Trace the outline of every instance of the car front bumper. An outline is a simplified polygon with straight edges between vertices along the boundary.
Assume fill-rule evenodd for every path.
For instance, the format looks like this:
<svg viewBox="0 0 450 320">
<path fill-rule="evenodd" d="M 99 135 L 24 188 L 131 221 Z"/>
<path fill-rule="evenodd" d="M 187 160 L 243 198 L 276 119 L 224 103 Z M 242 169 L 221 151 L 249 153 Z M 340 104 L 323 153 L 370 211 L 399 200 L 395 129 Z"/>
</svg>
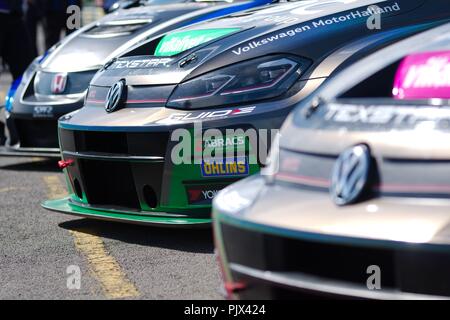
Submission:
<svg viewBox="0 0 450 320">
<path fill-rule="evenodd" d="M 286 117 L 298 101 L 310 91 L 306 91 L 278 102 L 266 102 L 256 105 L 237 106 L 203 110 L 182 110 L 167 108 L 158 102 L 152 109 L 146 103 L 139 107 L 129 105 L 112 113 L 107 113 L 104 109 L 102 100 L 94 102 L 88 99 L 88 104 L 78 112 L 62 117 L 59 121 L 59 137 L 63 162 L 71 162 L 65 169 L 66 179 L 71 199 L 78 204 L 104 208 L 124 209 L 146 215 L 165 213 L 179 215 L 192 219 L 210 219 L 212 200 L 216 193 L 232 183 L 259 172 L 265 153 Z M 233 149 L 245 152 L 245 156 L 229 157 L 222 153 L 232 164 L 215 167 L 214 172 L 205 172 L 205 162 L 202 155 L 208 157 L 208 151 L 216 152 L 214 144 L 207 146 L 204 136 L 209 129 L 221 132 L 222 137 L 230 137 L 226 130 L 233 129 L 242 132 L 249 130 L 255 133 L 255 139 L 238 139 L 246 133 L 234 133 L 230 142 Z M 180 144 L 180 139 L 171 135 L 179 129 L 189 132 L 190 145 L 192 149 L 190 163 L 175 164 L 172 158 L 172 153 Z M 238 163 L 242 163 L 245 157 L 247 164 L 245 170 L 237 169 Z M 316 87 L 323 79 L 311 82 L 310 87 Z M 223 147 L 229 145 L 222 139 Z M 260 135 L 264 135 L 267 139 L 260 139 Z M 200 155 L 194 152 L 200 149 Z"/>
<path fill-rule="evenodd" d="M 450 250 L 448 201 L 408 199 L 377 199 L 345 208 L 339 208 L 330 203 L 328 194 L 304 190 L 294 187 L 274 185 L 256 186 L 254 176 L 224 190 L 216 197 L 213 210 L 215 236 L 226 282 L 244 284 L 245 289 L 234 292 L 234 298 L 247 299 L 296 299 L 306 297 L 322 298 L 393 299 L 448 299 L 450 295 Z M 250 188 L 261 188 L 250 207 L 232 213 L 224 204 L 229 195 L 239 199 Z M 368 289 L 373 267 L 380 271 L 380 288 Z M 244 202 L 252 202 L 249 198 L 243 197 Z"/>
<path fill-rule="evenodd" d="M 58 119 L 62 116 L 81 108 L 83 104 L 83 97 L 65 101 L 64 99 L 52 101 L 44 101 L 38 104 L 36 102 L 29 104 L 21 100 L 14 103 L 13 111 L 6 113 L 6 118 L 7 140 L 4 148 L 0 149 L 0 156 L 31 157 L 60 157 L 58 137 Z"/>
<path fill-rule="evenodd" d="M 154 214 L 141 214 L 141 213 L 101 209 L 78 205 L 71 201 L 69 197 L 63 199 L 46 201 L 42 203 L 43 207 L 48 210 L 69 215 L 99 220 L 120 222 L 132 224 L 145 225 L 172 227 L 187 227 L 191 228 L 196 227 L 210 227 L 211 219 L 192 218 L 165 214 L 166 213 Z"/>
</svg>

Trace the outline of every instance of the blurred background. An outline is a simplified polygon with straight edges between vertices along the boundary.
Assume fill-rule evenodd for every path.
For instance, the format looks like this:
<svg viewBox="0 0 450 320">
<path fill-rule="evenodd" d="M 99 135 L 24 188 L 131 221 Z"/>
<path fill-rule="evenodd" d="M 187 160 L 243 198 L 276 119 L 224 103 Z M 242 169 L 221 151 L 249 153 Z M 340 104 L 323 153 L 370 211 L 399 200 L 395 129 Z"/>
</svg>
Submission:
<svg viewBox="0 0 450 320">
<path fill-rule="evenodd" d="M 66 30 L 66 24 L 68 16 L 66 12 L 68 6 L 75 5 L 81 7 L 81 26 L 88 24 L 101 18 L 105 13 L 107 7 L 116 1 L 106 0 L 0 0 L 0 106 L 4 104 L 5 97 L 11 83 L 14 75 L 22 72 L 34 58 L 45 53 L 45 51 L 69 33 L 76 30 Z M 23 26 L 17 27 L 20 23 Z M 8 55 L 8 51 L 13 53 Z"/>
</svg>

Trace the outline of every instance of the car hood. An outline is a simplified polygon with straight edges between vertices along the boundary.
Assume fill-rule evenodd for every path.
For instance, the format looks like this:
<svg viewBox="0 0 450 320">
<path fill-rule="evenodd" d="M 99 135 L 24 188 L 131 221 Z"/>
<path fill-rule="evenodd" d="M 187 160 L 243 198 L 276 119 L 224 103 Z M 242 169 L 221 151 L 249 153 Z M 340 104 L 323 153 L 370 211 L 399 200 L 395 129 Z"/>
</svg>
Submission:
<svg viewBox="0 0 450 320">
<path fill-rule="evenodd" d="M 329 1 L 312 0 L 289 3 L 282 3 L 243 12 L 187 27 L 176 31 L 179 32 L 219 30 L 228 28 L 236 31 L 170 57 L 154 57 L 152 51 L 145 59 L 164 59 L 164 66 L 133 62 L 144 59 L 126 54 L 97 74 L 91 84 L 101 86 L 109 86 L 125 77 L 131 84 L 176 84 L 212 70 L 253 58 L 279 53 L 294 54 L 316 61 L 321 61 L 336 49 L 367 34 L 367 18 L 362 13 L 370 5 L 376 4 L 381 8 L 391 8 L 383 14 L 386 29 L 395 26 L 402 26 L 420 21 L 425 14 L 416 12 L 412 17 L 407 14 L 423 5 L 428 0 L 406 1 L 347 0 Z M 186 66 L 180 67 L 179 62 L 193 54 L 197 57 L 195 61 Z M 315 77 L 327 77 L 334 69 L 328 67 Z M 157 45 L 161 38 L 151 40 Z M 349 18 L 341 23 L 342 16 Z"/>
<path fill-rule="evenodd" d="M 344 207 L 337 207 L 330 199 L 330 195 L 326 193 L 315 192 L 282 185 L 265 185 L 263 177 L 258 175 L 241 181 L 229 187 L 220 193 L 214 200 L 214 210 L 216 214 L 225 214 L 223 218 L 254 229 L 259 228 L 267 232 L 326 241 L 384 242 L 388 244 L 401 243 L 410 243 L 449 244 L 450 218 L 448 214 L 449 203 L 445 201 L 440 202 L 423 200 L 408 199 L 398 200 L 387 198 Z M 235 209 L 244 203 L 251 203 L 247 208 L 238 210 Z M 253 191 L 256 195 L 249 196 Z"/>
<path fill-rule="evenodd" d="M 136 43 L 163 30 L 173 24 L 179 23 L 184 19 L 188 20 L 196 16 L 215 9 L 206 3 L 189 3 L 158 6 L 149 6 L 120 10 L 104 17 L 98 21 L 90 24 L 75 32 L 67 37 L 51 51 L 42 63 L 42 69 L 51 72 L 70 72 L 97 69 L 112 57 L 122 53 Z"/>
</svg>

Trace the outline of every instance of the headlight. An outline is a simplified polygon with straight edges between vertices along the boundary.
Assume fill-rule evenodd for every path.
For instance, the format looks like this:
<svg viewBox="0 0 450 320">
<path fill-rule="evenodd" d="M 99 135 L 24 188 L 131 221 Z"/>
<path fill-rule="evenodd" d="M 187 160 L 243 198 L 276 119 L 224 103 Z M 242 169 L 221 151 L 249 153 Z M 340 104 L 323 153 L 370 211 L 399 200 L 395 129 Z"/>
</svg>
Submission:
<svg viewBox="0 0 450 320">
<path fill-rule="evenodd" d="M 194 109 L 220 106 L 229 104 L 246 103 L 257 100 L 261 100 L 274 98 L 283 94 L 293 85 L 298 78 L 306 69 L 310 65 L 310 61 L 304 59 L 291 57 L 271 56 L 256 59 L 233 65 L 201 76 L 197 78 L 178 85 L 167 104 L 168 107 L 187 109 Z"/>
<path fill-rule="evenodd" d="M 5 109 L 7 112 L 11 112 L 14 100 L 14 97 L 17 90 L 22 80 L 22 78 L 17 78 L 12 84 L 5 98 Z"/>
<path fill-rule="evenodd" d="M 29 65 L 22 76 L 22 83 L 28 83 L 34 75 L 39 65 L 42 58 L 43 57 L 38 57 Z"/>
<path fill-rule="evenodd" d="M 235 183 L 222 191 L 214 198 L 213 203 L 215 210 L 217 210 L 231 214 L 242 214 L 244 210 L 250 207 L 259 196 L 265 185 L 265 181 L 258 175 L 253 175 L 253 176 Z"/>
<path fill-rule="evenodd" d="M 25 84 L 29 82 L 34 75 L 40 63 L 43 59 L 43 55 L 35 59 L 28 67 L 20 78 L 16 79 L 12 84 L 6 96 L 5 103 L 5 107 L 6 111 L 11 112 L 12 110 L 13 103 L 15 94 L 18 88 L 22 83 Z"/>
</svg>

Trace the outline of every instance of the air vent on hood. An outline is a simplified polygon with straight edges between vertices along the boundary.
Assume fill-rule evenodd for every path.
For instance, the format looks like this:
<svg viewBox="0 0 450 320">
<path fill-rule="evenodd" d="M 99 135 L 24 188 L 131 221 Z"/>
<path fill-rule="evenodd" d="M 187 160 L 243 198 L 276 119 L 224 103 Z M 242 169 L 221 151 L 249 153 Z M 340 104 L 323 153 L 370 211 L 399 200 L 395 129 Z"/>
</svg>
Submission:
<svg viewBox="0 0 450 320">
<path fill-rule="evenodd" d="M 112 37 L 128 35 L 144 27 L 148 23 L 132 23 L 134 24 L 112 25 L 99 25 L 95 26 L 87 31 L 83 34 L 84 36 L 95 37 Z"/>
</svg>

